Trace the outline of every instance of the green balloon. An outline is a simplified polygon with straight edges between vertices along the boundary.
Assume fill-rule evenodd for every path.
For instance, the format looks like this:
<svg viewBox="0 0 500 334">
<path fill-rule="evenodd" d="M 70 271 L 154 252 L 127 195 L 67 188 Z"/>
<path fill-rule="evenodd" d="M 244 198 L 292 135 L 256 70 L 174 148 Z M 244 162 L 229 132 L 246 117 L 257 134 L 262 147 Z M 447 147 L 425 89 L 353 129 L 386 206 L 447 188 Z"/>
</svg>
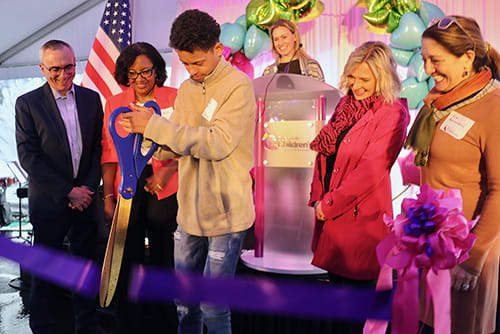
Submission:
<svg viewBox="0 0 500 334">
<path fill-rule="evenodd" d="M 247 22 L 248 26 L 256 25 L 262 28 L 265 24 L 269 24 L 272 20 L 273 16 L 272 8 L 270 5 L 269 1 L 263 0 L 253 0 L 247 5 L 246 12 Z"/>
<path fill-rule="evenodd" d="M 305 0 L 277 0 L 278 3 L 278 1 L 285 6 L 290 7 L 300 7 L 302 3 L 308 2 L 308 0 L 304 1 Z"/>
<path fill-rule="evenodd" d="M 396 30 L 399 25 L 400 20 L 402 15 L 401 15 L 395 11 L 391 11 L 388 18 L 387 25 L 387 29 L 386 29 L 388 33 L 392 33 L 395 29 Z"/>
<path fill-rule="evenodd" d="M 417 12 L 419 8 L 419 1 L 417 0 L 400 0 L 405 4 L 408 9 L 408 11 Z"/>
<path fill-rule="evenodd" d="M 279 19 L 284 19 L 299 22 L 309 21 L 319 16 L 324 10 L 324 3 L 318 0 L 251 0 L 246 7 L 246 20 L 248 26 L 255 25 L 261 29 L 265 30 L 271 27 L 272 24 Z"/>
<path fill-rule="evenodd" d="M 365 0 L 368 7 L 368 13 L 363 15 L 364 19 L 371 25 L 380 26 L 386 24 L 388 33 L 392 32 L 398 27 L 400 19 L 406 12 L 418 12 L 419 0 Z"/>
<path fill-rule="evenodd" d="M 268 29 L 274 22 L 281 18 L 289 19 L 291 15 L 286 13 L 286 11 L 278 7 L 278 5 L 271 1 L 267 0 L 251 0 L 247 6 L 246 11 L 247 22 L 248 26 L 255 25 L 264 30 Z"/>
<path fill-rule="evenodd" d="M 416 0 L 395 0 L 396 2 L 394 6 L 393 4 L 393 10 L 397 11 L 401 16 L 408 12 L 417 12 L 418 8 L 418 6 L 415 1 Z"/>
<path fill-rule="evenodd" d="M 287 1 L 277 0 L 268 0 L 271 2 L 275 4 L 279 8 L 284 10 L 288 10 L 289 9 L 289 5 L 285 2 Z"/>
<path fill-rule="evenodd" d="M 304 22 L 309 21 L 314 19 L 323 13 L 324 9 L 324 4 L 323 2 L 318 0 L 307 14 L 304 15 L 297 19 L 297 22 Z"/>
<path fill-rule="evenodd" d="M 387 22 L 389 14 L 390 14 L 390 10 L 385 8 L 382 8 L 375 12 L 370 12 L 363 15 L 363 18 L 369 23 L 376 26 L 383 25 Z"/>
<path fill-rule="evenodd" d="M 307 3 L 306 5 L 296 9 L 293 9 L 293 14 L 296 21 L 300 20 L 302 17 L 306 17 L 312 10 L 312 8 L 311 3 Z"/>
<path fill-rule="evenodd" d="M 372 0 L 369 5 L 368 7 L 368 11 L 369 13 L 378 11 L 379 10 L 386 6 L 390 1 L 391 0 Z"/>
</svg>

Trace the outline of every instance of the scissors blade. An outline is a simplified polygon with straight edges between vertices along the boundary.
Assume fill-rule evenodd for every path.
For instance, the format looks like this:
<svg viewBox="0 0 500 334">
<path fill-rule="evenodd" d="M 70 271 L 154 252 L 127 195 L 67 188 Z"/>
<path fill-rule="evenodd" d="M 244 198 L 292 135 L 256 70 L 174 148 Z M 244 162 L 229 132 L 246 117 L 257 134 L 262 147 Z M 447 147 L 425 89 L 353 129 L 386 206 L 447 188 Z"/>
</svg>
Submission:
<svg viewBox="0 0 500 334">
<path fill-rule="evenodd" d="M 112 301 L 117 285 L 122 262 L 131 208 L 132 199 L 126 199 L 119 195 L 117 206 L 113 218 L 108 240 L 101 275 L 99 298 L 101 307 L 108 307 Z"/>
</svg>

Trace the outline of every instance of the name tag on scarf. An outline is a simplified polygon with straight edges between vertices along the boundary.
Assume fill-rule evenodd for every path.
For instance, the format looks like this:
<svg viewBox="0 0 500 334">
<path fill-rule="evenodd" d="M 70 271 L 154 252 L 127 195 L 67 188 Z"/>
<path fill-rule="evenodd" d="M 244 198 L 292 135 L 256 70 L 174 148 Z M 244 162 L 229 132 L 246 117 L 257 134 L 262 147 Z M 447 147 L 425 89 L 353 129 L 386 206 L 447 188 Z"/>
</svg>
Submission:
<svg viewBox="0 0 500 334">
<path fill-rule="evenodd" d="M 459 140 L 463 139 L 467 133 L 474 124 L 475 122 L 471 119 L 465 116 L 455 112 L 451 112 L 449 115 L 440 127 L 440 131 L 441 130 L 447 133 L 453 137 Z"/>
<path fill-rule="evenodd" d="M 206 107 L 202 115 L 206 120 L 211 121 L 212 118 L 214 113 L 215 113 L 218 103 L 212 98 Z"/>
</svg>

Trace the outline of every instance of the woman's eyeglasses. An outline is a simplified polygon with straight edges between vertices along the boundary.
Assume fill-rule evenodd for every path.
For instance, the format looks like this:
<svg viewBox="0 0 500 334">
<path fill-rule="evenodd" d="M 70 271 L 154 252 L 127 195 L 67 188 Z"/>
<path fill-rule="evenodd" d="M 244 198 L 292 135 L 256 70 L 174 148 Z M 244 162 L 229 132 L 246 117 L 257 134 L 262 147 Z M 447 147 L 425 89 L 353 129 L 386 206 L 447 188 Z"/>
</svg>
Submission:
<svg viewBox="0 0 500 334">
<path fill-rule="evenodd" d="M 446 30 L 454 23 L 457 25 L 462 32 L 466 34 L 471 41 L 472 42 L 474 51 L 475 51 L 476 47 L 475 41 L 472 37 L 467 31 L 460 23 L 457 19 L 457 18 L 449 16 L 444 16 L 446 17 L 437 17 L 433 18 L 430 22 L 429 27 L 436 25 L 438 29 L 445 30 Z"/>
<path fill-rule="evenodd" d="M 147 69 L 139 72 L 132 71 L 128 71 L 127 75 L 128 77 L 128 79 L 135 80 L 137 79 L 139 75 L 143 78 L 145 79 L 149 79 L 153 74 L 153 70 L 154 71 L 151 67 L 151 69 Z"/>
</svg>

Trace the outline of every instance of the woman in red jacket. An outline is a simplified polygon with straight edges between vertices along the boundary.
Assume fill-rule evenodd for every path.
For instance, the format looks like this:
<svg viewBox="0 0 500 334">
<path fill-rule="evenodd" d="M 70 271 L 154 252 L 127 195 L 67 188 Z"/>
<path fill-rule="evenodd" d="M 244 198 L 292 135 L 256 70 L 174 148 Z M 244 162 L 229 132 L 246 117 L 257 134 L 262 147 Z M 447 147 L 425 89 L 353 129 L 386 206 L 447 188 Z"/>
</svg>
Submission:
<svg viewBox="0 0 500 334">
<path fill-rule="evenodd" d="M 396 64 L 388 47 L 383 42 L 366 42 L 351 53 L 341 77 L 340 87 L 346 94 L 339 102 L 332 117 L 312 142 L 310 148 L 318 152 L 316 160 L 309 205 L 315 208 L 316 222 L 312 248 L 314 252 L 313 264 L 328 271 L 331 283 L 350 286 L 371 285 L 377 277 L 379 269 L 376 253 L 376 245 L 389 233 L 383 221 L 384 214 L 392 215 L 390 171 L 403 145 L 409 120 L 409 116 L 406 103 L 398 99 L 401 86 L 396 70 Z M 362 324 L 345 323 L 338 323 L 338 333 L 362 333 Z"/>
<path fill-rule="evenodd" d="M 176 160 L 159 161 L 153 158 L 143 171 L 138 181 L 130 215 L 123 261 L 115 304 L 118 319 L 117 324 L 119 333 L 162 332 L 176 331 L 177 317 L 174 305 L 156 305 L 149 310 L 145 310 L 146 306 L 128 302 L 128 277 L 132 265 L 145 263 L 165 268 L 173 268 L 173 234 L 176 229 L 177 201 L 176 197 L 178 176 Z M 160 107 L 163 116 L 168 118 L 172 112 L 177 90 L 163 85 L 167 77 L 165 62 L 159 52 L 150 43 L 138 42 L 123 49 L 116 61 L 115 78 L 119 84 L 130 87 L 123 92 L 108 99 L 105 108 L 102 142 L 103 151 L 101 161 L 103 180 L 105 218 L 108 222 L 112 219 L 115 208 L 120 175 L 116 150 L 108 130 L 108 120 L 113 110 L 122 106 L 128 106 L 132 103 L 141 105 L 150 100 L 156 101 Z M 124 136 L 128 133 L 116 122 L 117 131 Z M 145 247 L 145 237 L 148 238 L 148 254 Z"/>
</svg>

